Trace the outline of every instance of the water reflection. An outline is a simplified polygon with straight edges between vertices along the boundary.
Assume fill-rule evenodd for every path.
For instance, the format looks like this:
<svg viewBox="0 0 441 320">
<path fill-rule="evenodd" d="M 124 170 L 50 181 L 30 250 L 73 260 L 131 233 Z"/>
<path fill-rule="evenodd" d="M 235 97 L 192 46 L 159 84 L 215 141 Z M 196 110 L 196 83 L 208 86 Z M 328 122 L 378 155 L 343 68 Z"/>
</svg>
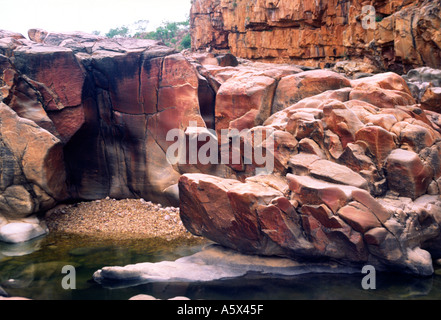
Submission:
<svg viewBox="0 0 441 320">
<path fill-rule="evenodd" d="M 40 237 L 30 241 L 22 243 L 15 244 L 11 244 L 0 242 L 0 262 L 6 258 L 4 257 L 9 257 L 22 256 L 30 254 L 40 249 L 43 241 L 44 237 Z"/>
<path fill-rule="evenodd" d="M 150 240 L 126 242 L 114 241 L 105 241 L 56 235 L 50 235 L 43 239 L 38 239 L 20 247 L 0 245 L 0 285 L 9 295 L 45 300 L 106 299 L 111 300 L 126 299 L 139 294 L 149 294 L 161 299 L 166 299 L 177 296 L 186 296 L 192 299 L 204 299 L 208 300 L 225 299 L 291 300 L 314 299 L 326 300 L 335 299 L 441 299 L 441 276 L 436 275 L 423 278 L 391 273 L 377 273 L 377 290 L 363 290 L 360 284 L 364 275 L 326 274 L 309 274 L 292 277 L 278 278 L 255 276 L 247 276 L 243 278 L 199 283 L 152 283 L 121 289 L 107 289 L 92 280 L 93 272 L 105 266 L 120 266 L 143 262 L 156 262 L 166 260 L 173 260 L 196 253 L 205 244 L 190 242 L 173 242 Z M 62 277 L 61 268 L 68 264 L 76 267 L 76 290 L 64 290 L 61 286 Z"/>
</svg>

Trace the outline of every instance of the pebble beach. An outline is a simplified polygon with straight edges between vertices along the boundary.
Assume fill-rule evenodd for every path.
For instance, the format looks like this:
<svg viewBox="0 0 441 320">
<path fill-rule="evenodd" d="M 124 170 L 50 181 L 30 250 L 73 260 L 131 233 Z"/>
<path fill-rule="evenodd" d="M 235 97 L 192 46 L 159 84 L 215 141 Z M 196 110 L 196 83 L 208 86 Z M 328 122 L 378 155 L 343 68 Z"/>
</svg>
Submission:
<svg viewBox="0 0 441 320">
<path fill-rule="evenodd" d="M 73 234 L 113 239 L 126 239 L 163 238 L 169 240 L 188 238 L 196 238 L 185 229 L 179 216 L 179 208 L 173 207 L 164 207 L 160 204 L 156 204 L 142 199 L 127 199 L 119 200 L 107 198 L 106 199 L 59 206 L 47 213 L 45 220 L 50 232 L 60 232 L 68 234 Z"/>
</svg>

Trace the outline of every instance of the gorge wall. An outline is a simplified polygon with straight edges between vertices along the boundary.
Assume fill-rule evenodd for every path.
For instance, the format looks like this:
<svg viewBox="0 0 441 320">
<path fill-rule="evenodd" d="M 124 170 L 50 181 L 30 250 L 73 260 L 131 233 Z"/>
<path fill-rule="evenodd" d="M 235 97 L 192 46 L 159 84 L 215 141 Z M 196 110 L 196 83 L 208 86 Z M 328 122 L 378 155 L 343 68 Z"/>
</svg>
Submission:
<svg viewBox="0 0 441 320">
<path fill-rule="evenodd" d="M 243 58 L 274 62 L 288 62 L 306 65 L 323 67 L 327 64 L 346 59 L 358 59 L 368 63 L 381 70 L 389 70 L 401 73 L 418 66 L 441 67 L 441 1 L 415 0 L 370 1 L 352 0 L 326 0 L 314 1 L 292 0 L 193 0 L 191 15 L 192 47 L 197 50 L 201 49 L 230 50 L 232 54 Z M 369 11 L 367 6 L 374 6 L 375 12 Z"/>
</svg>

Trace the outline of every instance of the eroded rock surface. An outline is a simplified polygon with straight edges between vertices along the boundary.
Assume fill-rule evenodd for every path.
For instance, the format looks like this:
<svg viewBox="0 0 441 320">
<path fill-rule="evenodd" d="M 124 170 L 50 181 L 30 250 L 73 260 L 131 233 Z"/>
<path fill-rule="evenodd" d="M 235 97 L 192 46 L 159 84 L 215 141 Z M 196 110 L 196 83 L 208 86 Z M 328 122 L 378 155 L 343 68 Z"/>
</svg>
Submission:
<svg viewBox="0 0 441 320">
<path fill-rule="evenodd" d="M 335 263 L 301 263 L 285 258 L 252 256 L 244 255 L 217 245 L 210 245 L 195 254 L 172 261 L 164 261 L 156 263 L 142 263 L 124 266 L 106 267 L 95 272 L 93 276 L 94 280 L 108 288 L 118 288 L 134 286 L 142 284 L 158 282 L 204 282 L 241 277 L 252 274 L 280 277 L 285 276 L 293 276 L 306 273 L 318 272 L 325 273 L 342 273 L 357 272 L 357 270 L 348 268 L 338 268 Z"/>
<path fill-rule="evenodd" d="M 382 70 L 407 71 L 414 67 L 427 66 L 437 68 L 441 67 L 440 50 L 440 26 L 441 20 L 440 1 L 419 0 L 403 1 L 372 1 L 368 3 L 360 0 L 340 1 L 335 0 L 315 1 L 218 0 L 197 0 L 192 2 L 191 17 L 192 47 L 197 50 L 204 49 L 229 50 L 238 57 L 268 61 L 290 62 L 324 67 L 326 63 L 334 63 L 348 57 L 352 60 L 357 60 L 362 72 L 371 72 L 379 68 Z"/>
<path fill-rule="evenodd" d="M 192 121 L 202 127 L 206 126 L 200 114 L 198 96 L 199 76 L 195 69 L 186 58 L 158 42 L 149 40 L 121 39 L 108 39 L 80 33 L 69 34 L 53 33 L 36 29 L 29 32 L 31 41 L 15 37 L 5 32 L 0 45 L 2 117 L 2 132 L 3 153 L 12 154 L 1 158 L 11 174 L 3 173 L 2 197 L 14 196 L 6 199 L 4 206 L 14 207 L 6 212 L 21 215 L 44 210 L 43 202 L 67 198 L 92 200 L 109 196 L 115 198 L 139 197 L 164 202 L 177 200 L 165 197 L 163 191 L 177 183 L 180 173 L 178 168 L 167 164 L 165 153 L 171 142 L 166 141 L 166 133 L 172 128 L 185 129 Z M 16 159 L 24 159 L 20 163 L 13 165 Z M 16 181 L 21 173 L 23 182 Z M 29 206 L 25 210 L 16 206 Z M 11 127 L 20 125 L 19 130 Z"/>
<path fill-rule="evenodd" d="M 418 103 L 402 76 L 389 72 L 359 79 L 350 80 L 330 71 L 315 70 L 281 75 L 276 90 L 266 92 L 273 97 L 272 114 L 263 123 L 253 128 L 251 132 L 264 131 L 273 138 L 275 149 L 265 149 L 274 155 L 274 170 L 272 175 L 252 175 L 257 164 L 230 165 L 240 178 L 228 179 L 202 174 L 184 174 L 179 180 L 181 215 L 184 224 L 193 234 L 206 237 L 225 246 L 248 254 L 275 255 L 300 259 L 334 259 L 347 264 L 373 264 L 379 268 L 428 275 L 433 272 L 431 253 L 437 256 L 438 246 L 434 244 L 440 233 L 439 218 L 441 214 L 440 182 L 441 136 L 438 114 Z M 219 91 L 224 95 L 225 84 L 234 80 L 240 66 L 221 70 L 208 67 L 205 71 L 218 79 L 228 73 L 228 79 L 220 81 Z M 235 129 L 233 125 L 242 115 L 222 115 L 223 128 Z M 316 75 L 337 80 L 336 84 L 315 82 Z M 305 85 L 282 85 L 289 81 L 297 84 L 299 78 Z M 263 92 L 254 93 L 261 102 Z M 253 99 L 253 93 L 248 93 L 246 99 Z M 248 156 L 240 149 L 242 159 Z M 254 73 L 247 74 L 252 82 Z"/>
</svg>

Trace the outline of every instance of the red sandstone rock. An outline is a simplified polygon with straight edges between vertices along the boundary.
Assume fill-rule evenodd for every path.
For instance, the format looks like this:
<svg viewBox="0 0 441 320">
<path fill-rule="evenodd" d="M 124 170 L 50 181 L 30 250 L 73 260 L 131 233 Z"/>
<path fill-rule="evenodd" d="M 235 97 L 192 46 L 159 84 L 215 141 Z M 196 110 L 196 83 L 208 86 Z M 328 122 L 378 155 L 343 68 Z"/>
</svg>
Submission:
<svg viewBox="0 0 441 320">
<path fill-rule="evenodd" d="M 428 88 L 427 88 L 424 94 L 421 99 L 421 103 L 424 108 L 424 109 L 433 111 L 437 112 L 441 112 L 441 87 L 430 87 Z"/>
<path fill-rule="evenodd" d="M 377 166 L 382 167 L 383 163 L 386 159 L 390 152 L 396 148 L 396 141 L 395 143 L 396 136 L 387 131 L 380 127 L 376 126 L 368 126 L 359 130 L 355 135 L 356 144 L 357 143 L 366 145 L 368 149 L 374 156 Z"/>
<path fill-rule="evenodd" d="M 390 189 L 397 192 L 402 196 L 408 197 L 415 199 L 425 193 L 433 177 L 433 170 L 429 166 L 425 166 L 416 153 L 400 149 L 396 149 L 389 155 L 386 161 L 386 169 L 388 177 L 388 184 Z"/>
<path fill-rule="evenodd" d="M 250 129 L 255 126 L 262 124 L 271 114 L 271 107 L 272 99 L 276 85 L 276 81 L 270 77 L 262 76 L 240 76 L 231 78 L 221 85 L 217 94 L 216 100 L 215 115 L 216 122 L 215 123 L 217 133 L 220 135 L 220 130 L 232 128 L 233 124 L 237 129 Z M 242 117 L 240 124 L 237 121 L 230 126 L 231 122 Z"/>
<path fill-rule="evenodd" d="M 338 215 L 345 221 L 355 229 L 355 230 L 364 234 L 369 230 L 376 227 L 380 227 L 381 225 L 379 221 L 373 213 L 367 208 L 362 205 L 356 202 L 354 203 L 350 203 L 346 206 L 342 208 L 338 211 Z"/>
<path fill-rule="evenodd" d="M 47 131 L 37 126 L 34 122 L 20 117 L 6 105 L 0 102 L 0 117 L 2 124 L 0 131 L 0 146 L 2 154 L 1 160 L 2 176 L 0 187 L 0 210 L 3 215 L 12 218 L 21 218 L 40 211 L 50 209 L 58 201 L 63 200 L 67 197 L 66 190 L 66 176 L 62 145 L 58 139 Z"/>
<path fill-rule="evenodd" d="M 350 87 L 351 85 L 348 79 L 337 73 L 324 70 L 314 70 L 300 73 L 282 78 L 279 83 L 275 95 L 272 109 L 272 113 L 275 113 L 298 102 L 304 98 L 310 97 L 319 94 L 328 90 L 336 90 L 345 87 Z"/>
<path fill-rule="evenodd" d="M 4 211 L 24 215 L 50 207 L 65 194 L 65 180 L 70 184 L 70 197 L 92 199 L 106 197 L 142 197 L 179 203 L 178 194 L 171 198 L 169 191 L 179 185 L 182 220 L 189 231 L 243 252 L 258 254 L 310 258 L 332 258 L 344 262 L 370 262 L 419 274 L 431 274 L 430 255 L 419 248 L 428 240 L 435 240 L 439 218 L 437 214 L 441 172 L 440 116 L 435 112 L 423 110 L 410 95 L 402 77 L 389 73 L 352 81 L 329 71 L 300 72 L 297 67 L 245 62 L 234 67 L 214 53 L 193 58 L 174 52 L 154 41 L 127 39 L 114 40 L 84 35 L 73 36 L 34 30 L 32 37 L 42 44 L 9 37 L 0 39 L 0 97 L 5 104 L 1 117 L 3 128 L 0 149 L 3 169 L 0 181 L 0 202 Z M 169 129 L 183 129 L 187 139 L 200 136 L 206 127 L 204 120 L 213 126 L 216 111 L 216 129 L 250 129 L 251 135 L 242 140 L 238 150 L 227 149 L 228 154 L 239 153 L 239 164 L 169 164 L 164 153 L 174 141 L 165 141 Z M 72 96 L 63 96 L 63 83 L 52 84 L 54 73 L 62 64 L 57 62 L 44 75 L 35 63 L 39 59 L 45 61 L 61 61 L 73 70 Z M 251 156 L 244 152 L 245 141 L 275 157 L 273 175 L 254 175 L 263 164 L 243 162 Z M 295 103 L 272 115 L 273 98 L 277 90 Z M 411 198 L 396 204 L 386 204 L 394 193 Z M 303 86 L 288 88 L 279 85 L 297 79 Z M 321 19 L 315 10 L 312 18 L 304 17 L 308 23 L 318 23 Z M 264 129 L 266 138 L 259 144 L 252 140 Z M 19 70 L 10 62 L 15 50 L 19 54 L 15 57 Z M 302 34 L 302 41 L 315 37 L 314 33 Z M 67 180 L 63 174 L 65 162 L 69 168 Z M 274 149 L 270 150 L 269 135 L 274 139 Z M 435 197 L 428 202 L 426 191 Z M 305 55 L 311 57 L 311 51 L 305 49 Z M 330 77 L 329 83 L 319 77 Z M 312 11 L 315 5 L 305 4 Z M 59 74 L 70 72 L 61 68 Z M 33 147 L 24 145 L 29 140 Z"/>
<path fill-rule="evenodd" d="M 81 104 L 81 94 L 85 78 L 85 74 L 71 50 L 59 47 L 52 47 L 36 44 L 31 46 L 24 46 L 14 50 L 14 65 L 19 71 L 46 88 L 52 99 L 60 103 L 63 107 L 77 106 Z M 50 103 L 49 99 L 46 103 Z"/>
<path fill-rule="evenodd" d="M 399 71 L 408 70 L 413 67 L 425 65 L 440 68 L 440 37 L 439 28 L 440 14 L 437 9 L 440 5 L 439 1 L 425 1 L 415 0 L 403 2 L 397 1 L 374 1 L 370 3 L 376 10 L 374 17 L 368 16 L 364 2 L 352 0 L 342 3 L 336 0 L 328 0 L 320 2 L 290 1 L 269 2 L 264 0 L 253 1 L 199 0 L 192 4 L 190 21 L 192 33 L 192 48 L 197 50 L 212 49 L 229 50 L 235 55 L 242 58 L 295 63 L 322 67 L 327 63 L 345 60 L 345 56 L 363 63 L 387 70 Z"/>
</svg>

